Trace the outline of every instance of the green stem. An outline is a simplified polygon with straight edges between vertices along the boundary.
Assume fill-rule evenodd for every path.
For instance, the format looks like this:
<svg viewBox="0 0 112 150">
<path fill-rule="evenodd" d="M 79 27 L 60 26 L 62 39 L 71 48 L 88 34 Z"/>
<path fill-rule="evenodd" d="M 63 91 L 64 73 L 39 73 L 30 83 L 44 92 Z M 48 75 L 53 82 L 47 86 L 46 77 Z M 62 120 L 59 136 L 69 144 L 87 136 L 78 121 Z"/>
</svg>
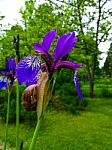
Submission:
<svg viewBox="0 0 112 150">
<path fill-rule="evenodd" d="M 18 81 L 16 84 L 16 150 L 19 150 L 19 90 Z"/>
<path fill-rule="evenodd" d="M 52 97 L 52 95 L 54 88 L 57 76 L 55 74 L 52 85 L 51 86 L 51 94 L 48 98 L 48 100 L 46 104 L 46 108 L 48 104 Z"/>
<path fill-rule="evenodd" d="M 37 123 L 34 133 L 31 144 L 30 143 L 30 147 L 29 150 L 34 150 L 34 145 L 35 145 L 38 134 L 40 128 L 41 120 L 42 122 L 42 117 L 40 117 L 37 122 Z"/>
<path fill-rule="evenodd" d="M 38 134 L 40 127 L 40 126 L 44 112 L 46 111 L 43 109 L 43 113 L 42 113 L 41 117 L 38 118 L 37 124 L 33 135 L 32 142 L 31 142 L 29 150 L 34 150 L 34 145 L 35 145 Z M 54 88 L 56 77 L 55 75 L 52 85 L 51 94 L 48 98 L 47 102 L 46 103 L 46 107 L 48 106 L 47 105 L 52 96 L 52 93 Z M 49 89 L 51 85 L 50 84 L 52 83 L 49 83 Z M 51 81 L 50 80 L 50 82 L 51 82 Z M 45 108 L 45 109 L 46 109 L 46 108 Z"/>
<path fill-rule="evenodd" d="M 7 107 L 7 111 L 6 124 L 6 132 L 5 139 L 4 150 L 6 150 L 7 137 L 8 133 L 8 128 L 9 116 L 9 111 L 10 101 L 10 97 L 11 93 L 8 88 L 8 100 Z"/>
</svg>

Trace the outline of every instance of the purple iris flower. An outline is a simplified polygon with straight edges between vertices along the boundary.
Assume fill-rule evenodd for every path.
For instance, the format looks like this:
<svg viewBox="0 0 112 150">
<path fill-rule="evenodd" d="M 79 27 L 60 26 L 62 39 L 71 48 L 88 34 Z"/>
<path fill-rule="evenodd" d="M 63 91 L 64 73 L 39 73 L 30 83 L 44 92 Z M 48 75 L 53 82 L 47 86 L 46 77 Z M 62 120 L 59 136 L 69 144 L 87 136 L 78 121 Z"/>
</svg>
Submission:
<svg viewBox="0 0 112 150">
<path fill-rule="evenodd" d="M 15 73 L 16 63 L 14 59 L 10 58 L 6 63 L 6 67 L 5 71 L 0 71 L 0 89 L 4 87 L 7 89 L 8 89 L 9 84 L 13 84 L 13 83 L 15 79 Z"/>
<path fill-rule="evenodd" d="M 62 58 L 68 54 L 74 47 L 77 40 L 77 39 L 74 32 L 68 33 L 58 38 L 57 44 L 52 55 L 49 52 L 51 45 L 56 36 L 56 30 L 51 30 L 44 36 L 43 41 L 41 44 L 37 42 L 34 43 L 34 49 L 40 53 L 41 53 L 41 57 L 43 58 L 45 62 L 40 66 L 40 60 L 38 60 L 36 56 L 29 56 L 20 61 L 17 66 L 16 71 L 17 76 L 19 83 L 19 84 L 26 83 L 27 86 L 32 84 L 36 84 L 37 82 L 37 77 L 40 69 L 44 69 L 43 68 L 48 72 L 50 78 L 51 76 L 62 68 L 67 68 L 71 69 L 75 71 L 77 69 L 82 67 L 82 64 L 78 64 L 70 61 L 63 61 Z M 78 87 L 79 85 L 77 80 L 76 88 L 79 96 L 79 92 L 80 92 Z M 34 63 L 35 65 L 33 66 L 32 64 Z M 82 99 L 80 96 L 79 97 Z"/>
<path fill-rule="evenodd" d="M 46 69 L 51 76 L 53 76 L 51 75 L 62 68 L 68 68 L 74 70 L 75 70 L 82 67 L 82 64 L 78 64 L 70 61 L 62 61 L 62 58 L 68 54 L 74 47 L 77 40 L 77 39 L 74 32 L 69 33 L 65 34 L 62 36 L 58 38 L 57 44 L 52 55 L 50 55 L 48 51 L 49 51 L 51 44 L 53 41 L 56 35 L 56 30 L 53 30 L 49 32 L 44 36 L 42 44 L 40 44 L 36 42 L 35 41 L 34 46 L 35 50 L 41 53 L 43 58 L 44 58 L 45 62 L 45 63 L 41 65 L 44 67 L 46 67 Z M 75 72 L 74 76 L 74 80 L 77 92 L 78 92 L 78 95 L 82 101 L 82 95 L 78 81 L 78 73 L 77 76 Z M 47 44 L 47 49 L 45 45 Z"/>
<path fill-rule="evenodd" d="M 46 63 L 46 67 L 47 67 L 49 73 L 54 72 L 59 68 L 61 68 L 66 67 L 72 69 L 76 69 L 82 67 L 82 65 L 74 63 L 75 62 L 65 61 L 61 61 L 61 58 L 68 54 L 74 47 L 75 43 L 76 43 L 77 39 L 74 32 L 73 32 L 66 34 L 65 34 L 58 39 L 56 47 L 52 55 L 51 56 L 48 52 L 50 48 L 50 46 L 54 39 L 56 35 L 56 30 L 53 30 L 49 32 L 44 36 L 42 44 L 40 44 L 36 42 L 34 43 L 34 47 L 36 50 L 37 51 L 41 53 Z M 46 51 L 45 43 L 49 44 L 48 45 L 48 47 Z"/>
</svg>

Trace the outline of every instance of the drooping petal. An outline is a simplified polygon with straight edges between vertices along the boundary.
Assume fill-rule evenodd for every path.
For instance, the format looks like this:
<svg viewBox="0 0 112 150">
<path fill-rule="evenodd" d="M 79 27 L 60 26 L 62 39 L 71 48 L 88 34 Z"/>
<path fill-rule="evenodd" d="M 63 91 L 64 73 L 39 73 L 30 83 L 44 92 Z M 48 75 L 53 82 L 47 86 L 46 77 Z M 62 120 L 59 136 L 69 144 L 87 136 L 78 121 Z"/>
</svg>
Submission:
<svg viewBox="0 0 112 150">
<path fill-rule="evenodd" d="M 27 87 L 28 86 L 38 83 L 37 82 L 40 77 L 40 73 L 41 74 L 39 70 L 38 73 L 36 71 L 33 75 L 32 73 L 30 77 L 29 75 L 29 77 L 26 81 L 25 83 Z"/>
<path fill-rule="evenodd" d="M 2 71 L 0 71 L 0 74 L 7 76 L 10 76 L 10 72 Z"/>
<path fill-rule="evenodd" d="M 53 54 L 55 61 L 57 61 L 62 57 L 69 53 L 72 49 L 73 48 L 75 43 L 77 40 L 77 39 L 74 32 L 66 34 L 65 34 L 58 39 L 56 48 L 53 53 Z"/>
<path fill-rule="evenodd" d="M 8 86 L 10 83 L 11 85 L 14 83 L 15 77 L 15 72 L 12 72 L 0 71 L 0 73 L 4 78 L 8 78 L 7 79 Z"/>
<path fill-rule="evenodd" d="M 4 86 L 7 90 L 7 83 L 2 81 L 2 83 L 0 80 L 0 88 L 1 90 Z"/>
<path fill-rule="evenodd" d="M 16 76 L 18 80 L 19 84 L 25 83 L 27 86 L 34 84 L 36 84 L 38 79 L 38 74 L 41 66 L 40 61 L 40 57 L 35 56 L 31 55 L 30 55 L 26 57 L 19 62 L 16 68 Z"/>
<path fill-rule="evenodd" d="M 73 69 L 75 69 L 83 67 L 82 66 L 82 64 L 78 64 L 70 61 L 59 61 L 61 62 L 57 62 L 55 66 L 55 70 L 63 68 L 67 68 L 75 70 Z"/>
<path fill-rule="evenodd" d="M 39 52 L 43 54 L 45 53 L 49 53 L 48 52 L 53 41 L 56 35 L 56 30 L 52 30 L 50 31 L 44 36 L 42 44 L 40 44 L 37 42 L 34 43 L 34 48 Z"/>
<path fill-rule="evenodd" d="M 74 81 L 78 95 L 81 101 L 82 101 L 83 97 L 82 92 L 81 92 L 79 83 L 78 78 L 78 71 L 75 71 L 74 76 Z"/>
<path fill-rule="evenodd" d="M 5 76 L 0 76 L 0 89 L 2 89 L 4 87 L 7 89 L 10 82 L 10 80 Z"/>
<path fill-rule="evenodd" d="M 16 63 L 14 59 L 10 58 L 6 63 L 6 70 L 10 72 L 12 69 L 13 73 L 14 71 L 15 73 Z"/>
<path fill-rule="evenodd" d="M 45 54 L 44 49 L 43 51 L 42 45 L 37 42 L 35 42 L 34 45 L 34 49 L 39 52 L 43 54 Z"/>
</svg>

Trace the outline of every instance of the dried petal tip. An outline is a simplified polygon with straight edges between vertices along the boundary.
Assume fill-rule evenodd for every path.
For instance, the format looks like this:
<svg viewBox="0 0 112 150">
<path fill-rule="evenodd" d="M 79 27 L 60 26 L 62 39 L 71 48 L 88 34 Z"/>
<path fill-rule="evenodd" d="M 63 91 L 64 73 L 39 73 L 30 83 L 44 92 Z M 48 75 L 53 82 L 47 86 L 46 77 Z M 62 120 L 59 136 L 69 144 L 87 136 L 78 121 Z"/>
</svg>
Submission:
<svg viewBox="0 0 112 150">
<path fill-rule="evenodd" d="M 48 74 L 45 72 L 44 71 L 41 75 L 40 80 L 39 78 L 38 84 L 34 84 L 29 86 L 24 90 L 23 95 L 23 104 L 26 110 L 29 111 L 37 111 L 38 118 L 39 117 L 40 117 L 42 113 L 44 103 L 43 105 L 43 103 L 46 102 L 46 97 L 44 97 L 48 95 L 47 94 L 46 92 L 49 90 L 47 89 L 48 83 L 47 85 L 48 81 Z M 44 102 L 43 101 L 44 99 Z"/>
<path fill-rule="evenodd" d="M 37 100 L 35 96 L 34 98 L 34 93 L 36 86 L 36 84 L 32 85 L 31 85 L 27 87 L 24 91 L 22 96 L 23 98 L 23 102 L 22 103 L 26 110 L 29 111 L 36 111 L 37 104 Z"/>
</svg>

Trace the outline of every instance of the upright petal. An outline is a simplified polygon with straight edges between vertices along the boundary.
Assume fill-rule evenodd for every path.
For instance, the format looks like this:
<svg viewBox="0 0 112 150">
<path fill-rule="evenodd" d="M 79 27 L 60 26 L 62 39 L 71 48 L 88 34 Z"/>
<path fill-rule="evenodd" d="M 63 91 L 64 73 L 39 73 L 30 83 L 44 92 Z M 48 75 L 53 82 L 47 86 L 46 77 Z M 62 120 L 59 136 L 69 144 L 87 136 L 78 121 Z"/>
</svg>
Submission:
<svg viewBox="0 0 112 150">
<path fill-rule="evenodd" d="M 56 35 L 56 29 L 54 30 L 49 31 L 45 36 L 44 36 L 42 44 L 43 49 L 47 52 L 48 52 L 53 41 Z"/>
<path fill-rule="evenodd" d="M 82 93 L 80 89 L 80 86 L 78 80 L 78 71 L 75 71 L 74 76 L 74 81 L 78 95 L 81 101 L 82 101 L 83 97 Z"/>
<path fill-rule="evenodd" d="M 37 42 L 35 42 L 34 45 L 34 49 L 39 52 L 43 54 L 45 54 L 44 49 L 43 51 L 42 45 Z"/>
<path fill-rule="evenodd" d="M 6 69 L 7 71 L 11 71 L 11 69 L 14 73 L 15 72 L 16 64 L 15 60 L 11 58 L 6 62 Z"/>
<path fill-rule="evenodd" d="M 77 39 L 74 32 L 66 34 L 65 34 L 58 39 L 56 48 L 53 53 L 53 54 L 55 61 L 57 61 L 62 57 L 69 53 L 72 49 L 73 48 L 75 43 L 77 40 Z"/>
<path fill-rule="evenodd" d="M 53 41 L 56 35 L 56 30 L 52 30 L 50 31 L 44 36 L 42 44 L 40 44 L 37 42 L 34 43 L 34 47 L 37 51 L 42 53 L 43 54 L 48 52 Z"/>
<path fill-rule="evenodd" d="M 30 55 L 26 57 L 19 62 L 16 68 L 16 74 L 19 84 L 25 83 L 27 86 L 34 84 L 36 84 L 38 79 L 38 74 L 41 66 L 40 61 L 40 57 L 35 56 L 31 55 Z"/>
<path fill-rule="evenodd" d="M 78 64 L 70 61 L 59 61 L 61 62 L 57 62 L 55 66 L 55 70 L 63 68 L 67 68 L 75 70 L 73 69 L 75 69 L 83 67 L 82 66 L 82 64 Z"/>
</svg>

